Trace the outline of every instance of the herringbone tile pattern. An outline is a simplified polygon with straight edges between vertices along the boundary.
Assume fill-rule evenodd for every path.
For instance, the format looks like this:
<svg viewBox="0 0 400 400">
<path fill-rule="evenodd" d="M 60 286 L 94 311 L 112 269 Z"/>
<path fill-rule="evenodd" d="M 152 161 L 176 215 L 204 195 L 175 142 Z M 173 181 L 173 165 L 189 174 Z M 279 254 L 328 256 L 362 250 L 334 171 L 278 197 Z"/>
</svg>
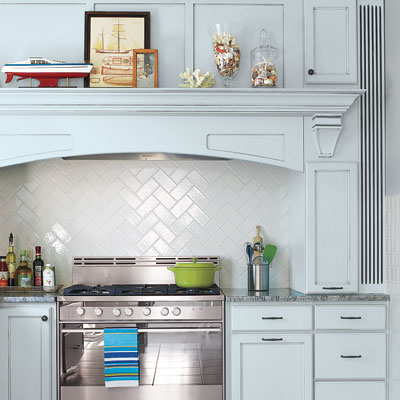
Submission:
<svg viewBox="0 0 400 400">
<path fill-rule="evenodd" d="M 58 284 L 71 283 L 71 262 L 73 256 L 86 255 L 219 255 L 222 261 L 221 286 L 230 287 L 247 287 L 246 261 L 242 243 L 255 237 L 255 226 L 260 223 L 265 240 L 277 244 L 279 250 L 271 272 L 271 287 L 289 287 L 289 254 L 288 175 L 286 170 L 254 163 L 234 161 L 148 162 L 126 161 L 68 161 L 54 159 L 0 169 L 0 248 L 3 254 L 7 251 L 7 238 L 10 231 L 15 234 L 17 250 L 41 244 L 45 260 L 56 265 Z"/>
</svg>

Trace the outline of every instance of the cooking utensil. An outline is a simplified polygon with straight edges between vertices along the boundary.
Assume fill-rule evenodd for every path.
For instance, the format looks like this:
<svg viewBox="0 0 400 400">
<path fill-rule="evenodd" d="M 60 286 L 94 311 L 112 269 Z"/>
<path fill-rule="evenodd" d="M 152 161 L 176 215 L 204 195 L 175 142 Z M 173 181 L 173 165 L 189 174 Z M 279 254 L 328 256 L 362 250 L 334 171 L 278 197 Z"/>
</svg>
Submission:
<svg viewBox="0 0 400 400">
<path fill-rule="evenodd" d="M 277 246 L 269 244 L 265 246 L 263 252 L 262 251 L 263 256 L 268 263 L 271 264 L 276 254 L 277 250 Z"/>
<path fill-rule="evenodd" d="M 175 273 L 175 282 L 177 286 L 184 288 L 206 288 L 212 286 L 214 283 L 214 278 L 215 272 L 222 269 L 221 267 L 205 268 L 200 268 L 196 267 L 192 268 L 178 267 L 167 267 L 167 269 Z"/>
<path fill-rule="evenodd" d="M 253 253 L 253 251 L 251 243 L 247 242 L 245 244 L 245 249 L 248 259 L 248 263 L 252 263 Z"/>
<path fill-rule="evenodd" d="M 263 250 L 263 239 L 260 235 L 260 225 L 257 225 L 256 228 L 256 235 L 253 239 L 254 246 L 253 244 L 254 257 L 260 257 Z"/>
<path fill-rule="evenodd" d="M 192 263 L 178 263 L 174 266 L 177 268 L 214 268 L 215 266 L 212 262 L 208 262 L 200 263 L 197 262 L 197 258 L 192 258 Z"/>
</svg>

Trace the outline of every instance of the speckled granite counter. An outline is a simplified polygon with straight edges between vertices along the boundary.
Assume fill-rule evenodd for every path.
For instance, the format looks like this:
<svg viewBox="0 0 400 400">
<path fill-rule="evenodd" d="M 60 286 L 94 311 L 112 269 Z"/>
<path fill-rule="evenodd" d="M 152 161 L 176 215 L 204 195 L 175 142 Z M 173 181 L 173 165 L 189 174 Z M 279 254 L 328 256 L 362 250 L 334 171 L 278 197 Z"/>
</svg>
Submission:
<svg viewBox="0 0 400 400">
<path fill-rule="evenodd" d="M 228 288 L 221 288 L 226 297 L 226 302 L 324 302 L 328 301 L 333 302 L 352 302 L 375 301 L 388 301 L 391 296 L 383 294 L 306 294 L 290 289 L 270 289 L 269 292 L 250 292 L 246 289 Z"/>
<path fill-rule="evenodd" d="M 48 303 L 55 302 L 58 294 L 60 293 L 61 285 L 51 290 L 45 290 L 42 288 L 37 287 L 33 288 L 7 287 L 3 288 L 2 286 L 0 289 L 0 303 Z"/>
</svg>

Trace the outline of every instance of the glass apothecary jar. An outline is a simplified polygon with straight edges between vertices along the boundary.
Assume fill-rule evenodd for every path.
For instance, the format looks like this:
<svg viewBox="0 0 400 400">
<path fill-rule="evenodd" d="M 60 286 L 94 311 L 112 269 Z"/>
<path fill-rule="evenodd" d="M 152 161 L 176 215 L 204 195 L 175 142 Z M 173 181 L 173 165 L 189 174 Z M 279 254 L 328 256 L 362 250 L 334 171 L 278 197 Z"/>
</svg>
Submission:
<svg viewBox="0 0 400 400">
<path fill-rule="evenodd" d="M 261 29 L 260 36 L 259 46 L 251 51 L 251 77 L 252 87 L 275 87 L 278 80 L 276 66 L 276 62 L 278 58 L 279 52 L 275 47 L 271 46 L 268 33 L 265 29 Z"/>
<path fill-rule="evenodd" d="M 213 56 L 216 68 L 223 80 L 223 86 L 227 88 L 233 88 L 233 77 L 238 73 L 242 52 L 241 46 L 244 41 L 246 30 L 242 24 L 236 23 L 217 23 L 209 26 L 209 32 L 212 38 Z"/>
</svg>

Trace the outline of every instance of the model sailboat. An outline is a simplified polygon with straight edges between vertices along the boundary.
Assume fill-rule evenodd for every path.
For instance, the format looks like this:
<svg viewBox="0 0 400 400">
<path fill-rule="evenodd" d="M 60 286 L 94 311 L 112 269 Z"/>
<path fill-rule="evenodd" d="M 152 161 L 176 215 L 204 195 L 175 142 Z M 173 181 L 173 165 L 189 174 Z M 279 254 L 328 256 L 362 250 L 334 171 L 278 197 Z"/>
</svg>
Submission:
<svg viewBox="0 0 400 400">
<path fill-rule="evenodd" d="M 93 65 L 90 63 L 71 63 L 60 61 L 54 61 L 46 59 L 42 57 L 31 57 L 26 60 L 19 62 L 5 64 L 0 71 L 7 74 L 6 83 L 9 83 L 13 78 L 15 76 L 19 77 L 17 81 L 29 78 L 33 78 L 39 80 L 40 84 L 39 87 L 58 87 L 58 80 L 64 78 L 79 78 L 86 77 L 90 72 Z"/>
</svg>

